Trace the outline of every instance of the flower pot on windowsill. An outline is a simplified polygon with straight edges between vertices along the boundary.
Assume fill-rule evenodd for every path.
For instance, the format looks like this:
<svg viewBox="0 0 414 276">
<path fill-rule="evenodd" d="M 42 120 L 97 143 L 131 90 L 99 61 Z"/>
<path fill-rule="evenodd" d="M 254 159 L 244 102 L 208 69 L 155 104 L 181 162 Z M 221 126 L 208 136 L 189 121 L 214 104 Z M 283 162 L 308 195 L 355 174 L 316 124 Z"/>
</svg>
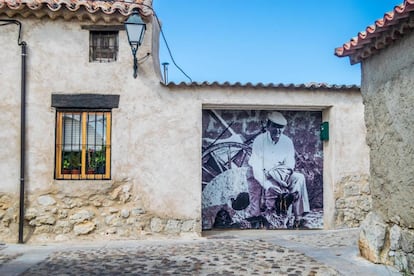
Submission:
<svg viewBox="0 0 414 276">
<path fill-rule="evenodd" d="M 62 174 L 71 174 L 71 170 L 69 169 L 63 169 L 62 172 Z"/>
<path fill-rule="evenodd" d="M 98 166 L 96 170 L 96 173 L 99 174 L 105 174 L 105 166 L 101 165 L 103 166 Z"/>
<path fill-rule="evenodd" d="M 71 172 L 72 175 L 79 174 L 80 174 L 80 169 L 72 169 Z"/>
<path fill-rule="evenodd" d="M 91 168 L 87 169 L 87 172 L 85 173 L 90 174 L 95 174 L 95 170 L 96 169 Z"/>
</svg>

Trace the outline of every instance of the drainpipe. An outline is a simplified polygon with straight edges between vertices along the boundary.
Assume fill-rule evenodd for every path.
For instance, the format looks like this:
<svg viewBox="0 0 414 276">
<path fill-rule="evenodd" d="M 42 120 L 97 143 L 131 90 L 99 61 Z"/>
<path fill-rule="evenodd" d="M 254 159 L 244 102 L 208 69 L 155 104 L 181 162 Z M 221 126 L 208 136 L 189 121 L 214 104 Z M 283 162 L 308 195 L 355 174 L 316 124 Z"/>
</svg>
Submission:
<svg viewBox="0 0 414 276">
<path fill-rule="evenodd" d="M 23 239 L 24 217 L 24 212 L 25 190 L 25 149 L 26 131 L 25 133 L 26 125 L 26 107 L 25 109 L 26 101 L 26 58 L 27 54 L 26 49 L 26 42 L 22 41 L 21 44 L 21 53 L 22 57 L 21 64 L 21 144 L 20 148 L 21 152 L 20 163 L 20 197 L 19 220 L 19 226 L 18 243 L 24 243 Z"/>
<path fill-rule="evenodd" d="M 20 146 L 20 183 L 19 218 L 18 243 L 24 243 L 23 238 L 24 219 L 25 187 L 25 147 L 26 135 L 25 131 L 26 125 L 26 108 L 25 110 L 26 102 L 26 61 L 27 51 L 26 47 L 27 45 L 25 41 L 21 41 L 21 32 L 22 26 L 20 21 L 12 19 L 0 19 L 0 26 L 15 24 L 19 26 L 18 39 L 18 45 L 21 46 L 21 54 L 22 58 L 21 63 L 21 113 Z"/>
</svg>

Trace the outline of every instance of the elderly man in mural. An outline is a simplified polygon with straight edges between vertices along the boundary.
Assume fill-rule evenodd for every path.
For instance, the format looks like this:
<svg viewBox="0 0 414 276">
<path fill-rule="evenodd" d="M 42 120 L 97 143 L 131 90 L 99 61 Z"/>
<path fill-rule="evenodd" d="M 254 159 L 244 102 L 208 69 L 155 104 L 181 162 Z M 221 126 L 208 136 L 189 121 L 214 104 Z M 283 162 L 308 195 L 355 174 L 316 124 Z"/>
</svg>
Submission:
<svg viewBox="0 0 414 276">
<path fill-rule="evenodd" d="M 287 122 L 284 116 L 278 112 L 273 112 L 268 115 L 266 127 L 266 131 L 255 138 L 252 148 L 252 154 L 249 161 L 250 168 L 247 173 L 249 185 L 250 202 L 249 211 L 251 216 L 257 216 L 264 215 L 270 224 L 274 219 L 276 200 L 282 196 L 289 197 L 292 201 L 293 212 L 295 219 L 295 226 L 298 227 L 304 214 L 310 211 L 308 196 L 304 175 L 294 171 L 295 165 L 295 151 L 293 143 L 290 138 L 283 134 Z"/>
</svg>

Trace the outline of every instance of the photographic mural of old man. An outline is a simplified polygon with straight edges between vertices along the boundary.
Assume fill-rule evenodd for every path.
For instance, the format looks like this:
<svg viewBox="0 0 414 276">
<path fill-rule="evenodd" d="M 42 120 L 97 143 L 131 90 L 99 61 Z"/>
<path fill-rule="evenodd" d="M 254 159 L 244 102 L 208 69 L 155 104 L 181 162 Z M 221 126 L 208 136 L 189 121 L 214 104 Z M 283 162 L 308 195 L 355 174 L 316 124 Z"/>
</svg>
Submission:
<svg viewBox="0 0 414 276">
<path fill-rule="evenodd" d="M 202 178 L 202 209 L 203 229 L 226 228 L 256 229 L 261 228 L 272 229 L 295 228 L 323 228 L 323 154 L 320 136 L 321 112 L 299 111 L 241 110 L 203 110 Z"/>
</svg>

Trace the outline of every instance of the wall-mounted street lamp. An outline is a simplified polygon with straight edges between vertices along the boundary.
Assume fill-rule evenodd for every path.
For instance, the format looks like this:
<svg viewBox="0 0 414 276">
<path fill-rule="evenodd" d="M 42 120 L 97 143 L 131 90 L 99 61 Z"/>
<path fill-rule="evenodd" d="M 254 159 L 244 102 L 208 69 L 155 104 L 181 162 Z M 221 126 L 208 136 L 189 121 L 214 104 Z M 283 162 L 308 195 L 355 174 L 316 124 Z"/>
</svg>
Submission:
<svg viewBox="0 0 414 276">
<path fill-rule="evenodd" d="M 137 53 L 138 48 L 142 43 L 144 36 L 145 31 L 146 29 L 146 25 L 141 18 L 137 9 L 134 9 L 129 17 L 124 23 L 126 31 L 128 36 L 128 40 L 132 51 L 134 62 L 133 68 L 134 70 L 134 75 L 133 73 L 134 78 L 136 78 L 138 73 L 138 63 L 136 55 Z"/>
</svg>

